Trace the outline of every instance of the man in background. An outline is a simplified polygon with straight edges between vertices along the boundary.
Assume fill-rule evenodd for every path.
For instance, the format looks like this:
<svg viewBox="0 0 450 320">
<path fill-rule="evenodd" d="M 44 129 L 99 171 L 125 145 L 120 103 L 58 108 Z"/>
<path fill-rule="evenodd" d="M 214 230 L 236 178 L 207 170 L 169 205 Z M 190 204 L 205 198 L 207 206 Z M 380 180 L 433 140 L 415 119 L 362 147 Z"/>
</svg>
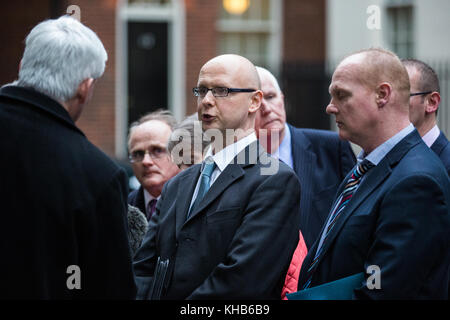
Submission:
<svg viewBox="0 0 450 320">
<path fill-rule="evenodd" d="M 167 149 L 168 141 L 176 122 L 172 114 L 167 110 L 157 110 L 142 117 L 137 121 L 131 124 L 129 131 L 128 145 L 129 151 L 129 158 L 135 175 L 141 186 L 136 190 L 130 193 L 128 197 L 128 203 L 146 214 L 147 220 L 149 220 L 155 211 L 156 205 L 164 185 L 168 180 L 176 175 L 180 170 L 177 165 L 173 162 Z"/>
<path fill-rule="evenodd" d="M 411 89 L 410 100 L 410 119 L 418 131 L 424 141 L 439 157 L 444 164 L 450 176 L 450 144 L 443 132 L 439 130 L 436 119 L 441 99 L 440 92 L 439 80 L 434 70 L 428 65 L 420 60 L 412 59 L 406 59 L 402 61 L 409 75 Z"/>
<path fill-rule="evenodd" d="M 32 29 L 25 42 L 25 48 L 17 81 L 0 89 L 0 166 L 3 170 L 0 182 L 0 200 L 2 204 L 2 221 L 0 225 L 0 272 L 3 276 L 0 282 L 0 299 L 131 299 L 135 297 L 135 287 L 127 235 L 126 216 L 127 206 L 126 199 L 128 191 L 126 173 L 88 140 L 75 124 L 92 96 L 95 84 L 104 72 L 107 54 L 100 40 L 94 32 L 73 18 L 65 16 L 58 19 L 41 22 Z"/>
<path fill-rule="evenodd" d="M 355 163 L 355 157 L 348 141 L 340 140 L 337 134 L 333 132 L 322 130 L 296 128 L 286 122 L 286 114 L 284 100 L 284 96 L 276 79 L 267 69 L 256 67 L 261 81 L 261 87 L 264 94 L 260 109 L 256 115 L 255 128 L 260 142 L 272 156 L 278 158 L 292 168 L 296 173 L 301 182 L 300 210 L 301 215 L 299 228 L 301 231 L 308 249 L 314 243 L 326 219 L 338 186 L 346 175 L 353 167 Z"/>
</svg>

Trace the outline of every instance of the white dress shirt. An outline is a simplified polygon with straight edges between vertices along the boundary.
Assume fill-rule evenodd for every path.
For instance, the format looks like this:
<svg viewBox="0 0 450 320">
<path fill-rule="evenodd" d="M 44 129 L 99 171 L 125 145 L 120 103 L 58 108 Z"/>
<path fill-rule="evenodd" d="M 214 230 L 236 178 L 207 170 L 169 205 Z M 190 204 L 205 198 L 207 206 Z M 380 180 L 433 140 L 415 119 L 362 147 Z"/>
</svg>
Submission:
<svg viewBox="0 0 450 320">
<path fill-rule="evenodd" d="M 220 175 L 225 169 L 233 160 L 237 155 L 249 145 L 257 140 L 256 134 L 254 132 L 249 135 L 226 147 L 220 151 L 213 155 L 212 150 L 212 146 L 207 150 L 204 162 L 209 161 L 215 161 L 216 166 L 211 176 L 210 182 L 210 186 L 215 182 Z M 191 201 L 190 208 L 191 208 L 197 196 L 200 185 L 200 176 L 196 185 L 196 187 Z M 203 163 L 201 168 L 203 171 Z"/>
</svg>

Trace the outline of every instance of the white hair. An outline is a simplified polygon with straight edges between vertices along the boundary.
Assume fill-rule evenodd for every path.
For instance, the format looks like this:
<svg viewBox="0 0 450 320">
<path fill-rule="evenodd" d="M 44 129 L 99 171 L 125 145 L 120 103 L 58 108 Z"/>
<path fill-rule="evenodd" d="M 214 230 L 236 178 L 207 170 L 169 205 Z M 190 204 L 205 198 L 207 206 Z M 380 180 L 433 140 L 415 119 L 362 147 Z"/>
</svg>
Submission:
<svg viewBox="0 0 450 320">
<path fill-rule="evenodd" d="M 107 54 L 102 43 L 96 34 L 77 20 L 68 16 L 63 16 L 57 19 L 47 20 L 34 27 L 26 38 L 24 54 L 21 63 L 17 85 L 26 87 L 30 87 L 59 101 L 65 102 L 75 96 L 79 84 L 86 79 L 91 78 L 95 79 L 101 77 L 104 71 L 107 58 Z"/>
<path fill-rule="evenodd" d="M 278 81 L 272 73 L 267 69 L 262 67 L 256 66 L 257 71 L 259 75 L 265 73 L 268 75 L 271 80 L 272 84 L 274 85 L 276 90 L 281 93 L 282 91 L 279 85 Z"/>
</svg>

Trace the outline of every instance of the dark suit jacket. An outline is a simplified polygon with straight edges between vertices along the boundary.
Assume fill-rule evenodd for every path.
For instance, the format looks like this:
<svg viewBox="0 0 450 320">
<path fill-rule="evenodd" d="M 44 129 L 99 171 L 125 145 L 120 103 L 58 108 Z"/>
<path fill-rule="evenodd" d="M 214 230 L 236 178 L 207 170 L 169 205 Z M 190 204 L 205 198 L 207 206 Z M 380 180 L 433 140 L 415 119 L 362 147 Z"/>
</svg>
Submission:
<svg viewBox="0 0 450 320">
<path fill-rule="evenodd" d="M 0 182 L 1 221 L 0 228 L 0 272 L 3 276 L 0 282 L 0 298 L 60 299 L 79 298 L 132 298 L 136 295 L 127 236 L 126 217 L 127 178 L 125 172 L 96 147 L 89 142 L 81 131 L 77 128 L 64 108 L 54 100 L 33 90 L 14 86 L 0 88 L 0 167 L 2 171 Z M 76 283 L 76 273 L 67 271 L 72 264 L 80 268 L 81 289 L 69 290 L 67 285 Z"/>
<path fill-rule="evenodd" d="M 443 163 L 450 177 L 450 144 L 443 132 L 441 132 L 437 140 L 431 145 L 431 149 L 437 154 Z"/>
<path fill-rule="evenodd" d="M 144 191 L 142 186 L 141 185 L 138 189 L 133 191 L 129 193 L 127 203 L 137 208 L 145 215 L 146 215 L 145 199 L 144 195 Z"/>
<path fill-rule="evenodd" d="M 381 289 L 368 289 L 365 282 L 354 291 L 354 298 L 389 299 L 424 299 L 447 298 L 447 289 L 450 258 L 450 186 L 449 179 L 440 160 L 423 142 L 417 131 L 415 130 L 394 147 L 382 160 L 379 164 L 368 172 L 359 188 L 341 214 L 324 244 L 323 250 L 312 278 L 311 287 L 363 272 L 368 279 L 367 268 L 373 264 L 381 269 Z M 308 277 L 307 271 L 316 252 L 318 241 L 316 241 L 303 262 L 298 289 L 302 288 Z M 338 190 L 339 195 L 346 182 Z"/>
<path fill-rule="evenodd" d="M 247 158 L 244 164 L 232 163 L 228 165 L 211 187 L 198 207 L 186 221 L 187 213 L 200 172 L 200 165 L 195 165 L 179 174 L 165 184 L 156 212 L 150 220 L 149 229 L 142 246 L 135 256 L 135 271 L 138 287 L 138 298 L 145 298 L 151 285 L 157 257 L 164 259 L 171 258 L 171 281 L 167 282 L 162 293 L 162 299 L 279 299 L 287 268 L 298 240 L 300 184 L 294 172 L 286 165 L 268 156 L 259 146 L 252 161 Z M 278 173 L 271 175 L 261 175 L 261 170 L 268 161 L 275 161 L 279 166 Z M 256 141 L 244 149 L 237 159 L 251 149 L 255 152 L 258 145 Z"/>
<path fill-rule="evenodd" d="M 291 133 L 291 140 L 294 169 L 301 182 L 301 193 L 300 210 L 301 214 L 300 223 L 300 229 L 305 240 L 307 247 L 310 248 L 318 236 L 322 227 L 325 222 L 330 210 L 337 189 L 344 178 L 355 165 L 355 156 L 348 141 L 340 140 L 338 135 L 333 132 L 322 130 L 296 128 L 289 125 Z"/>
</svg>

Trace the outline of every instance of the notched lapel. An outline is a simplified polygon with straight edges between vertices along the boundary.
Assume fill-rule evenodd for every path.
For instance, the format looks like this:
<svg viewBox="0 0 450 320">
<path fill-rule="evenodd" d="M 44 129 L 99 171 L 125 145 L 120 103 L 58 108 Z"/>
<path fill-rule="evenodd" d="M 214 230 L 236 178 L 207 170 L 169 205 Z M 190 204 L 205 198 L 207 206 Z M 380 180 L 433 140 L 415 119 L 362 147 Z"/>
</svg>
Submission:
<svg viewBox="0 0 450 320">
<path fill-rule="evenodd" d="M 192 219 L 202 211 L 218 197 L 227 188 L 238 179 L 245 174 L 244 168 L 251 165 L 258 163 L 263 155 L 266 154 L 263 148 L 257 140 L 247 146 L 244 150 L 241 151 L 219 176 L 217 180 L 213 184 L 206 194 L 205 197 L 194 212 L 192 212 L 189 218 L 186 222 L 190 221 Z"/>
<path fill-rule="evenodd" d="M 363 182 L 357 190 L 352 198 L 348 203 L 341 213 L 341 216 L 337 220 L 335 226 L 333 227 L 324 244 L 323 251 L 320 257 L 323 257 L 330 246 L 333 242 L 335 238 L 343 227 L 348 218 L 353 214 L 363 201 L 365 201 L 382 182 L 390 175 L 392 171 L 390 166 L 388 162 L 381 162 L 380 164 L 369 171 Z"/>
<path fill-rule="evenodd" d="M 370 170 L 364 178 L 363 182 L 357 190 L 354 196 L 348 204 L 343 210 L 335 225 L 328 236 L 326 241 L 323 245 L 323 250 L 318 262 L 321 260 L 339 232 L 345 224 L 346 220 L 353 214 L 363 201 L 367 199 L 379 185 L 387 179 L 392 172 L 393 168 L 397 165 L 407 152 L 421 141 L 421 138 L 415 129 L 414 131 L 402 140 L 384 157 L 378 165 Z M 341 184 L 338 195 L 342 192 L 344 184 Z M 348 181 L 350 174 L 349 174 L 344 181 Z M 335 205 L 333 202 L 333 209 Z M 328 215 L 326 222 L 329 218 Z"/>
<path fill-rule="evenodd" d="M 233 164 L 229 164 L 213 184 L 204 197 L 195 211 L 192 212 L 189 218 L 186 222 L 190 221 L 192 219 L 208 206 L 212 202 L 229 186 L 237 179 L 244 175 L 244 171 L 240 165 Z"/>
<path fill-rule="evenodd" d="M 180 181 L 175 199 L 176 203 L 176 236 L 178 239 L 178 234 L 186 220 L 187 215 L 188 211 L 192 198 L 200 173 L 201 165 L 197 165 L 195 169 Z"/>
</svg>

